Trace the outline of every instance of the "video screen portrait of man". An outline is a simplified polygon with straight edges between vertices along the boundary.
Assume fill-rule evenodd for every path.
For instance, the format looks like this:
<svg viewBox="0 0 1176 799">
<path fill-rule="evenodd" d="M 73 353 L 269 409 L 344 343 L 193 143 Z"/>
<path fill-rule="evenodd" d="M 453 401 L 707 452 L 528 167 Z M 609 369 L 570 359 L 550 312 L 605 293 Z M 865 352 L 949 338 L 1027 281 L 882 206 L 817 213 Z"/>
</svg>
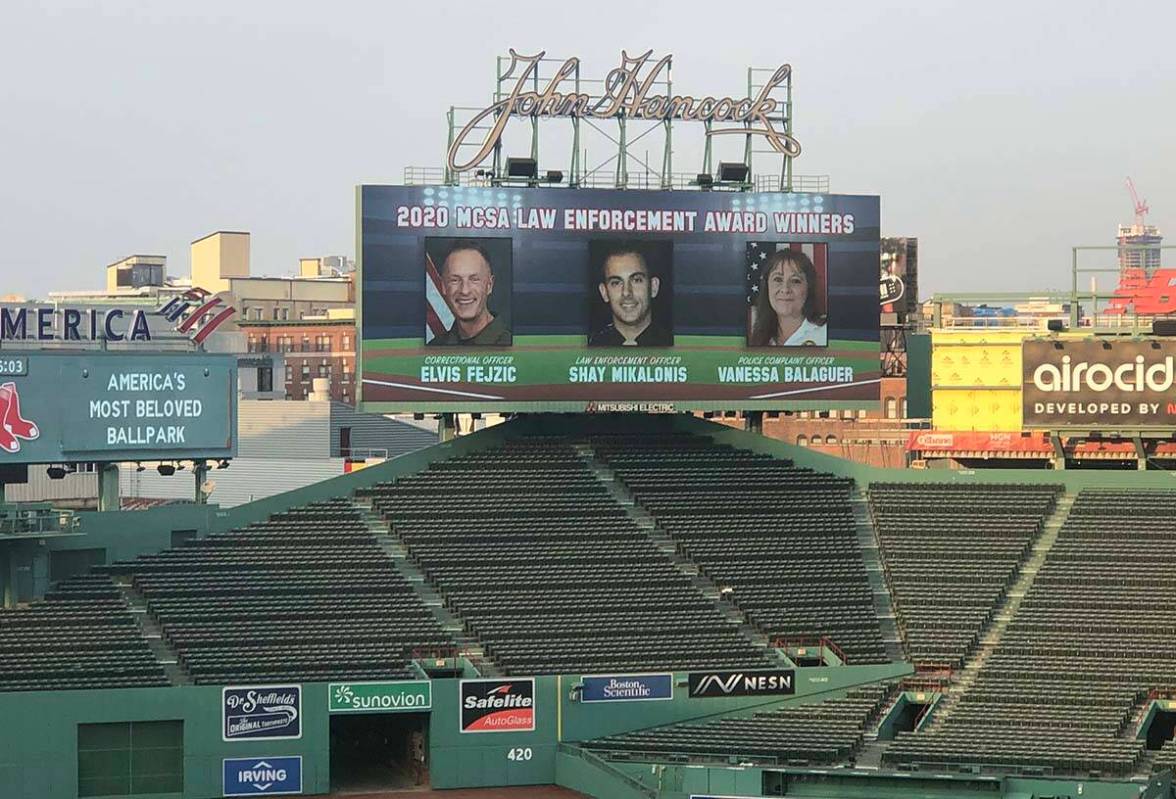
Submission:
<svg viewBox="0 0 1176 799">
<path fill-rule="evenodd" d="M 509 268 L 511 243 L 509 239 L 427 239 L 426 244 L 426 344 L 430 346 L 511 346 L 512 334 L 509 327 Z"/>
<path fill-rule="evenodd" d="M 595 241 L 590 243 L 590 268 L 592 272 L 592 288 L 589 292 L 590 302 L 588 347 L 638 346 L 643 347 L 667 347 L 673 345 L 671 264 L 672 258 L 672 242 L 623 242 Z"/>
</svg>

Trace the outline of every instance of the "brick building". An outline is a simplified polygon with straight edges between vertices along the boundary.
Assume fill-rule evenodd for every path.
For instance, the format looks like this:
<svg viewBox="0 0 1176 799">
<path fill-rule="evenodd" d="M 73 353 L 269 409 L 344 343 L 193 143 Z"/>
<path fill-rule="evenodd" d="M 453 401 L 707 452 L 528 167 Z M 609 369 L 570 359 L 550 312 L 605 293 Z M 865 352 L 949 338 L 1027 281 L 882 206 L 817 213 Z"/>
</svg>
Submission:
<svg viewBox="0 0 1176 799">
<path fill-rule="evenodd" d="M 272 376 L 277 386 L 284 383 L 286 399 L 299 400 L 308 399 L 315 378 L 328 378 L 330 399 L 351 404 L 355 403 L 356 391 L 355 366 L 356 342 L 356 327 L 353 313 L 340 318 L 326 317 L 297 320 L 242 320 L 237 323 L 245 334 L 249 353 L 283 353 L 285 374 Z"/>
</svg>

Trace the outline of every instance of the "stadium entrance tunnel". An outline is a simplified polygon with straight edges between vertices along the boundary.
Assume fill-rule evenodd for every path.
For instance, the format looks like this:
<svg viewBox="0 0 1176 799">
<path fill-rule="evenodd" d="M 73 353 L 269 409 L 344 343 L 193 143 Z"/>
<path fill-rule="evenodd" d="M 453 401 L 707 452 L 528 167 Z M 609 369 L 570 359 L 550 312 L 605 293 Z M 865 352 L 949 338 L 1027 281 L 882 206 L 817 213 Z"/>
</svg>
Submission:
<svg viewBox="0 0 1176 799">
<path fill-rule="evenodd" d="M 927 721 L 942 694 L 926 692 L 904 691 L 898 697 L 880 723 L 878 736 L 879 740 L 892 740 L 901 732 L 915 732 Z"/>
<path fill-rule="evenodd" d="M 377 713 L 369 714 L 349 713 L 330 716 L 330 780 L 332 792 L 371 792 L 429 787 L 428 738 L 429 713 Z"/>
<path fill-rule="evenodd" d="M 1172 705 L 1171 701 L 1153 704 L 1153 710 L 1145 721 L 1140 736 L 1145 738 L 1147 750 L 1160 750 L 1164 743 L 1173 739 L 1176 734 L 1176 708 L 1170 709 L 1163 709 L 1163 705 Z"/>
</svg>

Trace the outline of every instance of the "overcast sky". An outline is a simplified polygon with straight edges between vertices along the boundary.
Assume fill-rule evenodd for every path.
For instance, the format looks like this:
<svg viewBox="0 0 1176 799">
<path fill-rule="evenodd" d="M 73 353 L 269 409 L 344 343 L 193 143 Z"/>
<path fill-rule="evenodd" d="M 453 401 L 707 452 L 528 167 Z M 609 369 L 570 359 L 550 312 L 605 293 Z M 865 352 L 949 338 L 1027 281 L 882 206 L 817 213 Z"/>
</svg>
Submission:
<svg viewBox="0 0 1176 799">
<path fill-rule="evenodd" d="M 620 50 L 672 53 L 675 92 L 742 95 L 747 66 L 794 66 L 798 174 L 829 174 L 834 192 L 881 194 L 883 235 L 915 235 L 921 241 L 920 292 L 1067 287 L 1072 244 L 1113 244 L 1116 223 L 1131 221 L 1132 207 L 1123 179 L 1130 174 L 1153 209 L 1149 219 L 1176 238 L 1176 59 L 1172 50 L 1176 2 L 1138 2 L 731 2 L 341 2 L 206 0 L 196 3 L 6 1 L 0 45 L 0 294 L 100 287 L 104 265 L 132 252 L 166 254 L 171 275 L 188 274 L 188 242 L 216 228 L 252 231 L 254 274 L 289 274 L 300 256 L 354 252 L 354 185 L 363 182 L 400 182 L 406 165 L 441 166 L 449 104 L 484 105 L 492 88 L 495 56 L 515 49 L 581 57 L 585 73 L 600 77 L 618 62 Z M 676 134 L 675 169 L 696 172 L 701 151 L 698 131 L 684 124 Z M 565 152 L 542 151 L 541 168 L 566 168 Z"/>
</svg>

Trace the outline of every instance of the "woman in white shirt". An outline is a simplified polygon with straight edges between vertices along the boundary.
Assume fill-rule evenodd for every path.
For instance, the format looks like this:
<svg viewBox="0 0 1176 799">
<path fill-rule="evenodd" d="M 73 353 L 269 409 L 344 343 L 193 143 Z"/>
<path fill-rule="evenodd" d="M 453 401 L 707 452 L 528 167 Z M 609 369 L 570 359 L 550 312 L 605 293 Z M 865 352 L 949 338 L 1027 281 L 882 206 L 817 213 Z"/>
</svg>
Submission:
<svg viewBox="0 0 1176 799">
<path fill-rule="evenodd" d="M 809 258 L 800 250 L 782 249 L 773 253 L 763 264 L 753 303 L 747 344 L 752 347 L 775 346 L 827 346 L 826 316 L 820 312 L 816 296 L 818 287 L 816 270 Z"/>
</svg>

